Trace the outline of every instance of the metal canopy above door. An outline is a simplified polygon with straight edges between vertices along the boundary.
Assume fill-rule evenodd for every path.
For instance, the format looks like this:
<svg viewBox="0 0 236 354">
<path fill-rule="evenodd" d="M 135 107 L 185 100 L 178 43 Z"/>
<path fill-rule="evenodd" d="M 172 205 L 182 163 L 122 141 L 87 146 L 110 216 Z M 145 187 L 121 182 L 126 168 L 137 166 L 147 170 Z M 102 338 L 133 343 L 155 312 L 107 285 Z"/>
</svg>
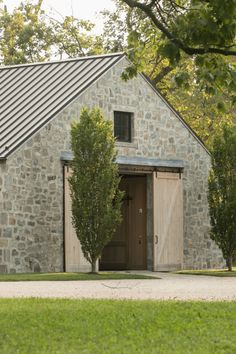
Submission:
<svg viewBox="0 0 236 354">
<path fill-rule="evenodd" d="M 125 165 L 134 166 L 154 168 L 172 168 L 183 169 L 184 167 L 184 162 L 181 160 L 166 160 L 154 158 L 143 157 L 137 156 L 133 157 L 129 156 L 124 156 L 118 155 L 116 161 L 119 165 Z"/>
<path fill-rule="evenodd" d="M 125 166 L 145 168 L 153 171 L 153 169 L 160 168 L 177 169 L 181 169 L 181 171 L 184 167 L 184 161 L 182 160 L 173 160 L 175 159 L 168 160 L 153 158 L 144 157 L 136 156 L 126 156 L 118 155 L 115 162 L 121 166 Z M 74 157 L 72 152 L 70 151 L 63 151 L 62 150 L 60 160 L 68 162 L 73 161 Z"/>
</svg>

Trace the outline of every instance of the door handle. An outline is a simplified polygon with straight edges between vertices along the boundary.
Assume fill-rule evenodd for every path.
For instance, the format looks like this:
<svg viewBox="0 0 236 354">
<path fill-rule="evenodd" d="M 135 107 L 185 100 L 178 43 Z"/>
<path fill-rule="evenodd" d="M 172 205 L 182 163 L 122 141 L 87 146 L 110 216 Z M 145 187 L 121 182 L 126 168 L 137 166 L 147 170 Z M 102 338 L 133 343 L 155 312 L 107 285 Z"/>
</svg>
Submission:
<svg viewBox="0 0 236 354">
<path fill-rule="evenodd" d="M 155 235 L 155 244 L 158 244 L 158 235 Z"/>
</svg>

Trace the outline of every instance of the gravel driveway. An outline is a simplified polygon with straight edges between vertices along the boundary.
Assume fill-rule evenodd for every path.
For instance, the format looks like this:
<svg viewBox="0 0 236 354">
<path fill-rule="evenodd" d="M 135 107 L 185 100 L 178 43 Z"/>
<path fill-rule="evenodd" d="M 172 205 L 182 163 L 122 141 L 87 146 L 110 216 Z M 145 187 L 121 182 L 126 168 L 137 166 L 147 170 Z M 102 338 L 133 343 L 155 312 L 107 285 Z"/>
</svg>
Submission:
<svg viewBox="0 0 236 354">
<path fill-rule="evenodd" d="M 199 276 L 183 275 L 163 273 L 157 273 L 155 274 L 162 279 L 134 280 L 119 280 L 85 281 L 52 281 L 8 282 L 0 282 L 0 297 L 4 298 L 25 297 L 58 298 L 71 298 L 75 299 L 84 298 L 123 299 L 148 299 L 165 300 L 169 299 L 180 300 L 206 300 L 210 301 L 217 300 L 236 300 L 236 278 L 225 278 L 205 276 Z M 154 273 L 150 273 L 152 276 Z"/>
</svg>

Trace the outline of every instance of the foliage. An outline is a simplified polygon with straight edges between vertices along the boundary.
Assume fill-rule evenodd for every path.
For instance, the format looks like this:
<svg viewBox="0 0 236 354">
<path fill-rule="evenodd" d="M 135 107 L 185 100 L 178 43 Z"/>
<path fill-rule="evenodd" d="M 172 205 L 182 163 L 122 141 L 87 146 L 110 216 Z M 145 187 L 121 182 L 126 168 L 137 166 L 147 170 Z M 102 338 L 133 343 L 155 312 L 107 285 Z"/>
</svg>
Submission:
<svg viewBox="0 0 236 354">
<path fill-rule="evenodd" d="M 44 61 L 50 57 L 51 35 L 51 30 L 50 28 L 43 19 L 43 11 L 41 10 L 42 0 L 38 0 L 36 5 L 29 3 L 23 3 L 10 14 L 5 7 L 5 9 L 1 11 L 0 22 L 0 33 L 1 37 L 0 48 L 0 56 L 5 65 L 39 61 Z"/>
<path fill-rule="evenodd" d="M 189 301 L 185 302 L 165 301 L 132 301 L 51 299 L 34 299 L 0 299 L 0 325 L 1 331 L 0 350 L 1 354 L 20 353 L 28 354 L 35 353 L 55 353 L 59 354 L 86 353 L 101 353 L 118 354 L 141 353 L 145 354 L 156 353 L 173 353 L 177 354 L 184 353 L 236 353 L 236 345 L 235 327 L 236 319 L 236 302 L 197 302 Z"/>
<path fill-rule="evenodd" d="M 106 10 L 100 11 L 104 19 L 104 25 L 103 32 L 101 38 L 103 45 L 104 52 L 122 52 L 127 50 L 127 37 L 128 31 L 127 33 L 126 14 L 124 11 L 124 6 L 121 6 L 116 0 L 116 7 L 115 11 L 110 11 Z"/>
<path fill-rule="evenodd" d="M 125 50 L 132 63 L 123 74 L 123 78 L 126 80 L 136 75 L 138 70 L 145 73 L 150 78 L 152 82 L 170 102 L 198 134 L 209 147 L 211 145 L 214 134 L 221 131 L 223 124 L 232 122 L 235 114 L 234 101 L 234 94 L 235 80 L 234 78 L 235 62 L 233 57 L 226 57 L 214 55 L 204 55 L 192 56 L 188 55 L 182 51 L 179 59 L 175 57 L 172 45 L 166 47 L 166 39 L 162 32 L 153 24 L 143 11 L 126 6 L 125 1 L 116 0 L 116 5 L 117 9 L 113 13 L 106 12 L 105 21 L 105 30 L 103 34 L 103 42 L 109 50 L 114 50 L 118 48 Z M 168 49 L 173 54 L 171 57 L 167 55 Z M 117 25 L 112 26 L 113 21 L 116 21 Z"/>
<path fill-rule="evenodd" d="M 39 62 L 54 58 L 62 57 L 66 55 L 68 57 L 75 57 L 93 54 L 99 54 L 102 50 L 102 46 L 101 41 L 98 36 L 91 35 L 91 31 L 94 25 L 88 21 L 76 19 L 72 16 L 62 17 L 62 20 L 59 20 L 54 17 L 49 17 L 42 8 L 43 0 L 37 0 L 36 5 L 34 2 L 26 1 L 22 2 L 19 7 L 14 8 L 13 12 L 9 13 L 6 6 L 0 10 L 0 34 L 1 38 L 0 47 L 0 61 L 6 65 L 34 62 Z"/>
<path fill-rule="evenodd" d="M 133 27 L 133 31 L 135 35 L 132 35 L 133 44 L 133 51 L 136 52 L 136 47 L 145 46 L 149 45 L 151 39 L 158 55 L 162 58 L 167 59 L 170 66 L 174 67 L 179 65 L 186 57 L 190 57 L 194 62 L 196 69 L 196 79 L 203 83 L 203 88 L 207 92 L 213 94 L 219 85 L 229 87 L 232 92 L 231 99 L 235 100 L 236 87 L 235 82 L 236 74 L 234 57 L 236 54 L 236 2 L 231 0 L 225 0 L 224 2 L 217 0 L 211 0 L 207 1 L 197 0 L 190 1 L 186 0 L 167 0 L 163 1 L 157 0 L 145 0 L 141 1 L 131 0 L 119 0 L 123 3 L 127 4 L 134 12 L 134 17 L 131 23 Z M 149 23 L 149 28 L 150 34 L 145 36 L 139 29 L 135 20 L 135 16 L 145 16 L 145 20 Z M 189 81 L 193 79 L 183 71 L 180 81 Z"/>
<path fill-rule="evenodd" d="M 193 83 L 187 88 L 179 87 L 175 84 L 171 85 L 172 73 L 169 78 L 164 78 L 162 83 L 160 85 L 165 96 L 184 118 L 191 127 L 201 138 L 208 147 L 212 147 L 212 141 L 215 135 L 221 132 L 223 126 L 232 124 L 235 116 L 235 111 L 228 99 L 224 97 L 223 107 L 219 106 L 222 100 L 223 95 L 215 96 L 211 96 L 205 93 L 198 86 Z"/>
<path fill-rule="evenodd" d="M 71 131 L 71 143 L 74 156 L 72 167 L 73 172 L 69 180 L 71 190 L 72 204 L 73 224 L 81 244 L 82 250 L 85 257 L 92 265 L 92 272 L 95 272 L 96 261 L 101 255 L 103 248 L 111 239 L 116 228 L 121 220 L 121 201 L 123 193 L 118 188 L 120 179 L 118 173 L 118 167 L 115 161 L 116 157 L 115 142 L 111 122 L 104 119 L 101 113 L 98 109 L 89 110 L 83 108 L 80 118 L 80 122 L 74 122 Z"/>
<path fill-rule="evenodd" d="M 232 270 L 232 261 L 233 257 L 236 252 L 236 126 L 231 128 L 225 127 L 222 135 L 216 136 L 213 143 L 212 156 L 212 169 L 209 178 L 209 200 L 210 214 L 212 229 L 211 238 L 216 241 L 216 242 L 223 252 L 223 255 L 227 262 L 228 270 Z"/>
<path fill-rule="evenodd" d="M 61 57 L 66 56 L 70 58 L 89 55 L 100 54 L 103 52 L 101 40 L 99 36 L 92 35 L 91 32 L 94 26 L 90 21 L 80 20 L 72 16 L 67 16 L 61 21 L 56 20 L 51 17 L 50 25 L 52 29 L 53 37 L 52 43 L 55 49 L 54 55 Z"/>
</svg>

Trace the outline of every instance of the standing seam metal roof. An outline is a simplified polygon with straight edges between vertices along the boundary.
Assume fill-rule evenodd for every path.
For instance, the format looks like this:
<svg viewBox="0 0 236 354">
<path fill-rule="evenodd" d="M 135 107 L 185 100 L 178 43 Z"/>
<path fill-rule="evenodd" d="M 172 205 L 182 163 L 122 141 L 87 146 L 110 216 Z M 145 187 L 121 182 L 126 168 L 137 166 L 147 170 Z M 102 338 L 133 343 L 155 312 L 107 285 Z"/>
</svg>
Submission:
<svg viewBox="0 0 236 354">
<path fill-rule="evenodd" d="M 88 87 L 125 56 L 124 52 L 105 55 L 95 56 L 51 62 L 37 63 L 0 67 L 0 160 L 4 160 L 15 150 L 55 116 L 58 113 L 77 97 Z M 180 115 L 151 83 L 146 76 L 141 74 L 142 78 L 151 86 L 156 93 L 167 105 L 177 117 L 207 152 L 209 153 L 207 149 L 202 141 Z"/>
<path fill-rule="evenodd" d="M 55 116 L 59 112 L 124 56 L 123 52 L 115 54 L 71 59 L 58 62 L 37 63 L 13 66 L 8 66 L 0 68 L 0 159 L 4 159 L 8 156 L 25 141 Z"/>
</svg>

